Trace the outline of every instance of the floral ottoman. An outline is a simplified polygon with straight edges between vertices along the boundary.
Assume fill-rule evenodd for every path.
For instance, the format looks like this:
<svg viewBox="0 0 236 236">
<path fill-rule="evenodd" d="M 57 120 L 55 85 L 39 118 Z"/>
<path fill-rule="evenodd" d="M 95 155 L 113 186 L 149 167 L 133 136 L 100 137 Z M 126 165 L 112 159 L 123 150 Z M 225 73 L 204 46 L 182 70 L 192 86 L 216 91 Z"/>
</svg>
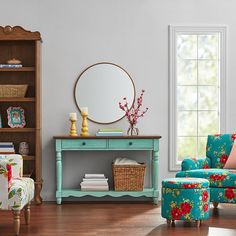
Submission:
<svg viewBox="0 0 236 236">
<path fill-rule="evenodd" d="M 205 179 L 199 178 L 170 178 L 162 181 L 162 210 L 161 208 L 162 217 L 167 219 L 168 226 L 176 220 L 192 221 L 196 221 L 197 226 L 198 228 L 203 220 L 209 218 L 210 198 L 209 181 Z"/>
</svg>

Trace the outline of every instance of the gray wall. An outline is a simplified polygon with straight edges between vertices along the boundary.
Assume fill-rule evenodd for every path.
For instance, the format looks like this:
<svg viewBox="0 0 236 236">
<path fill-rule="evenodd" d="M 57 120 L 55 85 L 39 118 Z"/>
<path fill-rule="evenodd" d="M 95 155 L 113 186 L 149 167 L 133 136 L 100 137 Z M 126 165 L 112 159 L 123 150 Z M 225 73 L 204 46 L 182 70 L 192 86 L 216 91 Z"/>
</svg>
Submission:
<svg viewBox="0 0 236 236">
<path fill-rule="evenodd" d="M 69 127 L 68 112 L 78 111 L 73 99 L 73 89 L 77 76 L 88 66 L 97 62 L 106 61 L 115 63 L 125 68 L 131 75 L 139 92 L 143 87 L 146 91 L 144 102 L 150 109 L 144 118 L 140 119 L 139 127 L 142 134 L 162 134 L 160 145 L 160 179 L 175 175 L 168 171 L 168 41 L 168 24 L 223 24 L 228 25 L 228 56 L 227 60 L 228 72 L 228 88 L 227 97 L 228 110 L 227 115 L 229 132 L 235 131 L 236 114 L 234 92 L 236 88 L 235 76 L 236 32 L 235 8 L 236 4 L 234 0 L 147 0 L 131 0 L 127 1 L 103 0 L 73 0 L 67 1 L 55 0 L 47 1 L 17 0 L 7 1 L 1 1 L 0 25 L 20 25 L 32 31 L 39 30 L 43 38 L 42 97 L 42 105 L 43 177 L 44 181 L 43 190 L 43 200 L 54 200 L 55 194 L 55 161 L 53 135 L 67 134 Z M 147 159 L 148 153 L 144 152 L 127 153 L 108 153 L 104 152 L 98 153 L 91 152 L 87 153 L 74 153 L 64 160 L 64 183 L 66 187 L 76 187 L 85 172 L 105 172 L 109 177 L 111 173 L 111 160 L 116 156 L 120 155 L 143 160 Z M 103 126 L 89 122 L 90 134 Z M 125 119 L 115 125 L 127 129 L 127 123 Z M 146 184 L 150 181 L 147 173 Z"/>
</svg>

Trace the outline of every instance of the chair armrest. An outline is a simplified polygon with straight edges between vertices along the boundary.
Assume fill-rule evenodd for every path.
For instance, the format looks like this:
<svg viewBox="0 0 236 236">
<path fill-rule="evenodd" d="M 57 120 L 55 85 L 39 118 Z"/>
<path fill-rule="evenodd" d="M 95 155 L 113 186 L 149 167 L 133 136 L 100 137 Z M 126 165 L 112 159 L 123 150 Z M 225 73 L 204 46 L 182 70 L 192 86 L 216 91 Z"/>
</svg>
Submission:
<svg viewBox="0 0 236 236">
<path fill-rule="evenodd" d="M 197 169 L 207 169 L 211 167 L 211 159 L 207 157 L 203 157 L 205 158 L 188 158 L 183 160 L 181 166 L 182 171 L 192 170 Z"/>
<path fill-rule="evenodd" d="M 23 175 L 23 159 L 21 155 L 17 154 L 11 154 L 9 155 L 5 155 L 6 160 L 8 160 L 12 167 L 12 177 L 15 178 L 21 178 Z"/>
<path fill-rule="evenodd" d="M 8 189 L 10 188 L 11 184 L 11 172 L 12 168 L 8 161 L 6 159 L 4 160 L 0 160 L 0 209 L 7 209 L 8 205 Z"/>
</svg>

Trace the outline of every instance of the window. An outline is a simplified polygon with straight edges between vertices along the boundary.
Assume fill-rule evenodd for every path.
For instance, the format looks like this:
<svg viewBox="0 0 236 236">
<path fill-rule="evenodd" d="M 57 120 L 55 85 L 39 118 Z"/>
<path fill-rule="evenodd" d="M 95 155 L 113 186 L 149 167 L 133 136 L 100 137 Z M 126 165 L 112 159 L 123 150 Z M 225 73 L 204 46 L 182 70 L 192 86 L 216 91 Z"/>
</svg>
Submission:
<svg viewBox="0 0 236 236">
<path fill-rule="evenodd" d="M 225 104 L 225 47 L 226 27 L 200 27 L 178 26 L 170 26 L 170 170 L 178 170 L 183 159 L 188 156 L 193 157 L 198 157 L 205 156 L 206 148 L 207 135 L 224 132 L 225 128 L 225 115 L 226 111 Z"/>
</svg>

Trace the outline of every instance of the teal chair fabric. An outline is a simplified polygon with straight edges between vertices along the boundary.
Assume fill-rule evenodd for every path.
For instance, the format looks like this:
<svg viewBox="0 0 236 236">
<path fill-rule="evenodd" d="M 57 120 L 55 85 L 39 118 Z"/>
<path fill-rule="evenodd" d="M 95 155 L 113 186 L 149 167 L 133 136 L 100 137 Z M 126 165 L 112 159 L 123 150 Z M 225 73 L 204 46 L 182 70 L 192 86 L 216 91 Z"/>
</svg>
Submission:
<svg viewBox="0 0 236 236">
<path fill-rule="evenodd" d="M 203 178 L 208 180 L 210 184 L 210 187 L 224 187 L 235 188 L 236 182 L 236 170 L 222 169 L 216 169 L 214 168 L 210 169 L 197 169 L 186 171 L 177 172 L 176 177 L 186 177 Z"/>
<path fill-rule="evenodd" d="M 174 220 L 203 220 L 209 218 L 210 198 L 209 181 L 204 179 L 198 178 L 170 178 L 162 181 L 162 206 L 161 211 L 162 217 L 167 219 Z"/>
<path fill-rule="evenodd" d="M 223 168 L 227 160 L 231 150 L 234 140 L 236 137 L 236 135 L 234 134 L 223 134 L 219 135 L 209 135 L 208 138 L 206 150 L 206 156 L 211 159 L 211 168 Z"/>
<path fill-rule="evenodd" d="M 236 189 L 234 188 L 210 188 L 210 190 L 211 196 L 210 201 L 218 203 L 236 203 Z"/>
<path fill-rule="evenodd" d="M 206 157 L 202 158 L 189 158 L 191 157 L 187 158 L 183 161 L 182 161 L 181 165 L 181 169 L 184 171 L 190 170 L 201 169 L 207 169 L 211 167 L 211 159 Z"/>
<path fill-rule="evenodd" d="M 229 203 L 236 203 L 236 170 L 223 169 L 226 162 L 231 151 L 234 141 L 236 138 L 236 134 L 218 134 L 214 135 L 209 135 L 208 137 L 206 149 L 206 158 L 188 158 L 183 161 L 181 165 L 182 170 L 176 174 L 176 177 L 184 177 L 203 178 L 209 180 L 211 193 L 210 196 L 210 201 L 214 202 Z"/>
</svg>

